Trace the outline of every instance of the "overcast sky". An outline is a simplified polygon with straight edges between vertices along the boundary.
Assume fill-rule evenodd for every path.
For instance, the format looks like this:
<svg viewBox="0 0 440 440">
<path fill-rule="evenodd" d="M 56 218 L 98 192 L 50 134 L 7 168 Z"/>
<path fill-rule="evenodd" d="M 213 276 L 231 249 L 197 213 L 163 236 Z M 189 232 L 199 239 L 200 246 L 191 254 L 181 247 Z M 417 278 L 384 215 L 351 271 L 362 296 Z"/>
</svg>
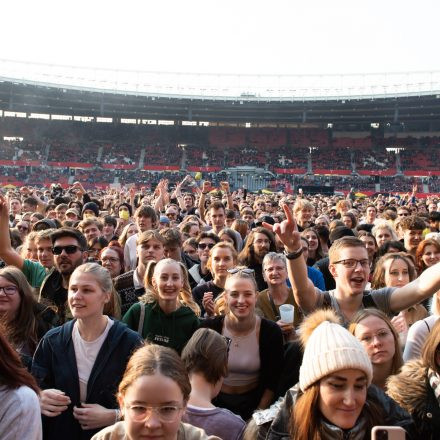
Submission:
<svg viewBox="0 0 440 440">
<path fill-rule="evenodd" d="M 255 0 L 189 1 L 142 0 L 136 1 L 75 0 L 35 1 L 1 0 L 0 13 L 2 18 L 0 58 L 48 63 L 149 71 L 272 74 L 323 73 L 353 73 L 440 70 L 439 43 L 440 1 L 348 0 L 259 1 Z"/>
</svg>

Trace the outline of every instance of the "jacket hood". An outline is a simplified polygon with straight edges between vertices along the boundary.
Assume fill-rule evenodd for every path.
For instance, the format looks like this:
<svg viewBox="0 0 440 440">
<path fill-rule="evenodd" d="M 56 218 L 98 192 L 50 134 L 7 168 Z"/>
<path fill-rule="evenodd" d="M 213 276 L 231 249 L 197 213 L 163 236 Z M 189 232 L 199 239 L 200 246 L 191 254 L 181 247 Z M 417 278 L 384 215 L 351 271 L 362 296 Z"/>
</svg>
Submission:
<svg viewBox="0 0 440 440">
<path fill-rule="evenodd" d="M 408 362 L 402 366 L 400 373 L 389 378 L 387 384 L 387 394 L 403 408 L 411 414 L 417 413 L 422 414 L 426 405 L 427 397 L 427 386 L 426 388 L 427 368 L 423 364 L 421 359 L 416 359 Z"/>
</svg>

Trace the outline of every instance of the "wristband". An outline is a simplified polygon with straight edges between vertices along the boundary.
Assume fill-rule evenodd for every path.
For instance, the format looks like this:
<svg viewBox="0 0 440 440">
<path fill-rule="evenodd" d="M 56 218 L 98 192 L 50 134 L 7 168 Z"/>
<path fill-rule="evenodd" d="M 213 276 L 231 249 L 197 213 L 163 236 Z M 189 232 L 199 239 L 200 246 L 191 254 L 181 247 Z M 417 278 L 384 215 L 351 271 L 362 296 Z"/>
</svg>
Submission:
<svg viewBox="0 0 440 440">
<path fill-rule="evenodd" d="M 284 251 L 284 256 L 285 254 L 286 259 L 290 260 L 294 260 L 301 256 L 303 252 L 303 251 L 302 247 L 297 250 L 293 252 L 290 252 Z"/>
</svg>

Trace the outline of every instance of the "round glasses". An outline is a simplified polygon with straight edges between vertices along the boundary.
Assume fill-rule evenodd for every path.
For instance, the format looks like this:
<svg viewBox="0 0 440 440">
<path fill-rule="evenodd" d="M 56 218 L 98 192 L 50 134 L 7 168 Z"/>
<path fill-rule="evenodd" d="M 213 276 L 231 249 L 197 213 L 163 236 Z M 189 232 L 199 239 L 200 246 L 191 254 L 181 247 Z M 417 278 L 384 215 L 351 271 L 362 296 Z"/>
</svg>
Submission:
<svg viewBox="0 0 440 440">
<path fill-rule="evenodd" d="M 144 422 L 150 418 L 154 412 L 161 422 L 168 423 L 174 422 L 177 418 L 184 407 L 182 406 L 173 405 L 159 406 L 134 405 L 132 406 L 126 406 L 126 409 L 131 419 L 136 422 Z"/>
</svg>

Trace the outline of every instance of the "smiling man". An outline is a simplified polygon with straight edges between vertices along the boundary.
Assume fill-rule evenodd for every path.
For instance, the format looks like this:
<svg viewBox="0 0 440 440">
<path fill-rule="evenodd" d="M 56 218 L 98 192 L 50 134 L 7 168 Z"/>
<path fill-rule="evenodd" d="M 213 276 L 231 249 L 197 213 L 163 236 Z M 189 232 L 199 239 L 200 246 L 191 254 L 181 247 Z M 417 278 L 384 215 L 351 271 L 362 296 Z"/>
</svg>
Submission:
<svg viewBox="0 0 440 440">
<path fill-rule="evenodd" d="M 315 288 L 312 282 L 308 279 L 305 261 L 301 258 L 302 252 L 300 237 L 295 221 L 289 209 L 285 207 L 286 220 L 272 227 L 266 223 L 265 226 L 273 229 L 285 247 L 285 254 L 288 261 L 289 278 L 291 282 L 296 302 L 306 314 L 320 308 L 333 308 L 341 317 L 346 326 L 358 310 L 368 307 L 378 308 L 388 315 L 395 314 L 416 304 L 431 296 L 440 289 L 440 262 L 425 270 L 420 277 L 401 288 L 387 288 L 369 291 L 365 290 L 368 280 L 370 269 L 367 250 L 362 242 L 354 237 L 344 237 L 334 242 L 329 250 L 329 269 L 335 281 L 337 287 L 333 290 L 324 292 Z"/>
</svg>

